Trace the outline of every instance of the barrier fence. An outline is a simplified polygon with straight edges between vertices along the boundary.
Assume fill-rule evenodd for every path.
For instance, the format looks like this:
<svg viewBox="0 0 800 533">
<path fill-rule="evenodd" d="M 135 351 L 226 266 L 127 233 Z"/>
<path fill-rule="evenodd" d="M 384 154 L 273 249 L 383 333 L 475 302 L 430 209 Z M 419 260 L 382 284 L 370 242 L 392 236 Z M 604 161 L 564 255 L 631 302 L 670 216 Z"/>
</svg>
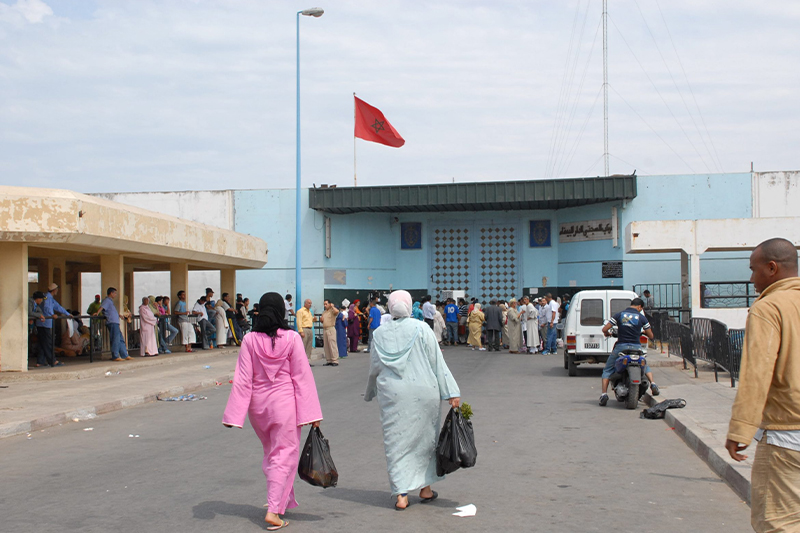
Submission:
<svg viewBox="0 0 800 533">
<path fill-rule="evenodd" d="M 663 343 L 668 343 L 668 355 L 682 358 L 685 370 L 691 364 L 696 378 L 698 377 L 697 360 L 707 361 L 714 366 L 715 380 L 719 382 L 719 371 L 727 372 L 730 376 L 732 388 L 738 379 L 744 336 L 744 329 L 728 329 L 727 325 L 717 320 L 708 318 L 692 318 L 689 324 L 682 324 L 671 319 L 669 311 L 656 311 L 648 316 L 656 341 L 660 343 L 663 350 Z"/>
</svg>

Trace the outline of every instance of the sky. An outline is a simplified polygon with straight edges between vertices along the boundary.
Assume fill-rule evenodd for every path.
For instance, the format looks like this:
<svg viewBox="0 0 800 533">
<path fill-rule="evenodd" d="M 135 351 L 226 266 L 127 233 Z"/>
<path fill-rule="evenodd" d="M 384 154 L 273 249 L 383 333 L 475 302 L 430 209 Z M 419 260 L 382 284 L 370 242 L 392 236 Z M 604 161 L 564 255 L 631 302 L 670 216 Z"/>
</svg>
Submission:
<svg viewBox="0 0 800 533">
<path fill-rule="evenodd" d="M 0 184 L 61 188 L 87 192 L 292 188 L 295 182 L 296 11 L 318 6 L 293 0 L 0 0 Z M 321 18 L 300 17 L 302 134 L 302 186 L 327 184 L 353 186 L 355 145 L 359 186 L 540 179 L 604 175 L 601 2 L 594 0 L 399 1 L 313 0 L 326 11 Z M 610 173 L 649 175 L 749 171 L 798 169 L 800 60 L 800 3 L 783 0 L 609 0 L 608 49 Z M 382 111 L 407 142 L 402 148 L 393 148 L 353 138 L 353 93 Z"/>
</svg>

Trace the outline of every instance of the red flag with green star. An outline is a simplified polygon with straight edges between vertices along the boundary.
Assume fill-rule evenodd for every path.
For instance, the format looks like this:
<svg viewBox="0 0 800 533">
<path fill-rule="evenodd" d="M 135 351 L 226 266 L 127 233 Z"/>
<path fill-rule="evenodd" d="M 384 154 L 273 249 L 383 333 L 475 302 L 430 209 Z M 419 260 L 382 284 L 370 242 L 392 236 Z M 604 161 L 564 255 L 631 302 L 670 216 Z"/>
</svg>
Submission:
<svg viewBox="0 0 800 533">
<path fill-rule="evenodd" d="M 355 101 L 355 137 L 393 147 L 400 147 L 404 145 L 405 141 L 384 116 L 380 110 L 368 104 L 354 95 Z"/>
</svg>

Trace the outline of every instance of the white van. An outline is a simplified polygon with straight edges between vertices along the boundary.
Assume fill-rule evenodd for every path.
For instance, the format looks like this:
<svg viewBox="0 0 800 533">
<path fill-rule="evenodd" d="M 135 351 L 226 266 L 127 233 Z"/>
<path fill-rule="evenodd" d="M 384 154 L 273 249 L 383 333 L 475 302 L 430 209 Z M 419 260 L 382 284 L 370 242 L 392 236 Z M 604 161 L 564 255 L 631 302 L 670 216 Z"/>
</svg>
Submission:
<svg viewBox="0 0 800 533">
<path fill-rule="evenodd" d="M 605 364 L 617 339 L 612 337 L 606 338 L 602 332 L 603 326 L 611 317 L 629 307 L 632 299 L 639 297 L 635 292 L 626 290 L 588 290 L 578 292 L 572 297 L 565 321 L 564 330 L 565 347 L 564 354 L 564 367 L 570 376 L 576 376 L 578 364 L 591 363 Z M 643 350 L 646 350 L 647 337 L 642 337 Z"/>
</svg>

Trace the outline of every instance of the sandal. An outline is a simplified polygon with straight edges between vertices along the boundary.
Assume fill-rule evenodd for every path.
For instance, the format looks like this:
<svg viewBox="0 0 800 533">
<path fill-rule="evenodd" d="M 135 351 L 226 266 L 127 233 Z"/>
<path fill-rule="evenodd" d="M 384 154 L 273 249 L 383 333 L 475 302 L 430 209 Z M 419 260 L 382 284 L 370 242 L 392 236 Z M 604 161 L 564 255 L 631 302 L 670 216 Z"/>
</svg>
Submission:
<svg viewBox="0 0 800 533">
<path fill-rule="evenodd" d="M 281 524 L 279 525 L 272 525 L 266 528 L 268 532 L 269 531 L 276 531 L 281 529 L 289 525 L 289 522 L 285 520 L 281 519 Z"/>
<path fill-rule="evenodd" d="M 438 498 L 438 494 L 437 492 L 432 490 L 432 496 L 428 498 L 423 498 L 421 499 L 421 503 L 426 504 L 424 503 L 429 503 L 433 501 Z"/>
</svg>

